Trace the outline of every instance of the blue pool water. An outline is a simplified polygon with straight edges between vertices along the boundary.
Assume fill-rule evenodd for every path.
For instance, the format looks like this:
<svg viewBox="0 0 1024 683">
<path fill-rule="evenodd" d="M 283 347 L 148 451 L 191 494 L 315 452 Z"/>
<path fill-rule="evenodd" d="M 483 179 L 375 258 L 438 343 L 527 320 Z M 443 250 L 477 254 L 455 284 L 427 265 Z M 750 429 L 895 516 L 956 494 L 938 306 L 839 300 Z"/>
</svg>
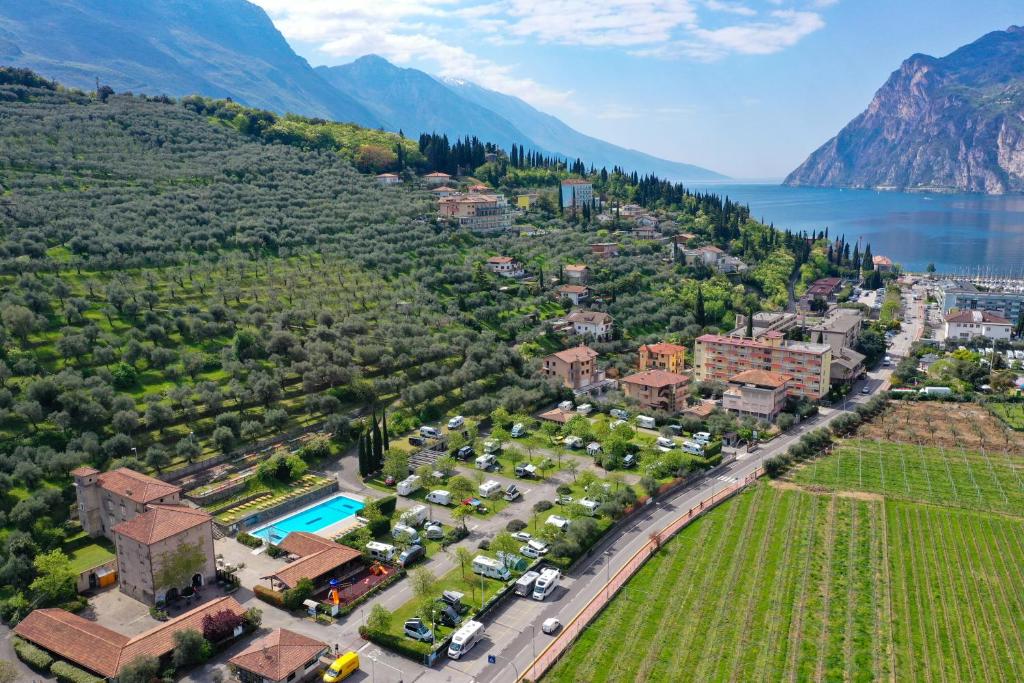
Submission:
<svg viewBox="0 0 1024 683">
<path fill-rule="evenodd" d="M 314 506 L 249 532 L 253 535 L 264 539 L 272 543 L 280 542 L 289 532 L 300 531 L 314 533 L 356 514 L 365 506 L 362 502 L 349 498 L 343 495 L 338 495 L 321 502 Z"/>
</svg>

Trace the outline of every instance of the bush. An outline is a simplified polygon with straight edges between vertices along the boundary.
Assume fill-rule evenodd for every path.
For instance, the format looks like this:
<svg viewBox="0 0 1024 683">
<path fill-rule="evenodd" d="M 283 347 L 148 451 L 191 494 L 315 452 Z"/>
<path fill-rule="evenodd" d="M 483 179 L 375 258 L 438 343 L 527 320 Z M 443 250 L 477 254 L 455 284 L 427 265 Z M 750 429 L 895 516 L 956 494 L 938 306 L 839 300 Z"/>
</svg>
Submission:
<svg viewBox="0 0 1024 683">
<path fill-rule="evenodd" d="M 212 645 L 200 632 L 194 629 L 185 629 L 172 634 L 175 646 L 172 655 L 172 662 L 176 669 L 188 668 L 197 665 L 206 661 L 212 653 Z"/>
<path fill-rule="evenodd" d="M 557 487 L 556 492 L 560 495 L 572 495 L 572 489 L 570 485 L 565 484 L 561 484 Z"/>
<path fill-rule="evenodd" d="M 286 551 L 275 545 L 269 545 L 266 552 L 269 557 L 276 559 L 288 555 L 287 551 Z"/>
<path fill-rule="evenodd" d="M 232 637 L 236 628 L 245 624 L 245 618 L 226 608 L 214 614 L 207 614 L 202 620 L 202 637 L 213 643 L 218 643 Z"/>
<path fill-rule="evenodd" d="M 506 531 L 513 533 L 520 531 L 526 528 L 527 526 L 526 522 L 518 519 L 514 519 L 509 521 L 506 525 Z"/>
<path fill-rule="evenodd" d="M 777 455 L 765 461 L 765 471 L 767 476 L 771 478 L 776 478 L 782 475 L 788 468 L 792 461 L 786 455 Z"/>
<path fill-rule="evenodd" d="M 431 644 L 413 640 L 394 634 L 370 630 L 362 625 L 359 630 L 361 636 L 400 655 L 404 656 L 421 663 L 432 648 Z"/>
<path fill-rule="evenodd" d="M 386 517 L 390 518 L 395 512 L 397 504 L 397 496 L 391 495 L 375 501 L 376 508 Z"/>
<path fill-rule="evenodd" d="M 538 513 L 544 512 L 548 510 L 552 509 L 553 505 L 550 501 L 542 500 L 535 503 L 533 507 L 533 510 Z"/>
<path fill-rule="evenodd" d="M 310 598 L 315 590 L 312 581 L 307 578 L 302 578 L 297 583 L 295 587 L 284 591 L 283 596 L 283 602 L 285 607 L 290 610 L 297 610 L 303 607 L 304 601 Z"/>
<path fill-rule="evenodd" d="M 283 594 L 280 592 L 258 584 L 253 587 L 253 591 L 256 597 L 274 606 L 281 608 L 285 607 Z"/>
<path fill-rule="evenodd" d="M 61 683 L 103 683 L 103 679 L 96 677 L 81 669 L 63 661 L 57 661 L 50 667 L 50 671 L 57 679 Z"/>
<path fill-rule="evenodd" d="M 257 548 L 262 546 L 264 541 L 260 538 L 244 532 L 239 532 L 236 537 L 236 540 L 240 543 L 251 548 Z"/>
<path fill-rule="evenodd" d="M 720 454 L 722 450 L 722 440 L 717 440 L 710 443 L 704 450 L 704 457 L 707 458 Z"/>
<path fill-rule="evenodd" d="M 31 668 L 41 673 L 46 673 L 50 668 L 54 660 L 48 653 L 32 644 L 19 638 L 12 638 L 12 645 L 18 658 Z"/>
</svg>

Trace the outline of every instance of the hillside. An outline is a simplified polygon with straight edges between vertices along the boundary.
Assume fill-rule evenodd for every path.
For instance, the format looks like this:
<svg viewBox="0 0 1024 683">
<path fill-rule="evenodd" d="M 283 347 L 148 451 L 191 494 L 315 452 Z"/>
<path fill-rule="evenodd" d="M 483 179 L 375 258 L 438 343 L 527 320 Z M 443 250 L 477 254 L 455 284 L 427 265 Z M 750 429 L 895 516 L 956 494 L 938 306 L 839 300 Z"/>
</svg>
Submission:
<svg viewBox="0 0 1024 683">
<path fill-rule="evenodd" d="M 905 61 L 876 94 L 868 108 L 814 153 L 785 179 L 786 185 L 956 191 L 998 194 L 1024 191 L 1024 28 L 1014 26 L 1004 31 L 994 31 L 942 58 L 916 54 Z"/>
<path fill-rule="evenodd" d="M 325 83 L 302 57 L 297 56 L 261 8 L 244 0 L 177 0 L 173 2 L 140 1 L 113 5 L 105 0 L 37 0 L 0 3 L 0 63 L 29 68 L 70 86 L 93 89 L 97 78 L 117 90 L 181 96 L 195 93 L 218 98 L 228 98 L 281 113 L 292 112 L 373 126 L 384 125 L 361 104 Z"/>
</svg>

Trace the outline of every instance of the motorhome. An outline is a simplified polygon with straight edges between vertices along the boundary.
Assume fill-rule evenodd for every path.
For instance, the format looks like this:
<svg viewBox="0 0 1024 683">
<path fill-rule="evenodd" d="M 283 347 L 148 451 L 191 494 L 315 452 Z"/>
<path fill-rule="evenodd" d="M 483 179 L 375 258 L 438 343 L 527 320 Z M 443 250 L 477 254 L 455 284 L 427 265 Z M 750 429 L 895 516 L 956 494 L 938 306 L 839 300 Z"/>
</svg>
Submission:
<svg viewBox="0 0 1024 683">
<path fill-rule="evenodd" d="M 592 412 L 593 408 L 592 404 L 587 403 L 577 406 L 576 411 L 579 414 L 584 416 L 588 415 Z"/>
<path fill-rule="evenodd" d="M 419 527 L 427 520 L 427 507 L 423 505 L 417 505 L 401 514 L 400 519 L 401 523 L 411 527 Z"/>
<path fill-rule="evenodd" d="M 711 434 L 708 432 L 697 432 L 692 435 L 692 440 L 702 444 L 708 444 L 711 439 Z"/>
<path fill-rule="evenodd" d="M 473 559 L 472 566 L 472 571 L 477 574 L 490 578 L 505 581 L 509 579 L 511 575 L 507 567 L 502 563 L 487 556 L 479 555 Z"/>
<path fill-rule="evenodd" d="M 394 545 L 384 543 L 376 541 L 371 541 L 366 544 L 365 548 L 367 553 L 372 559 L 380 561 L 391 561 L 395 555 L 396 549 Z"/>
<path fill-rule="evenodd" d="M 526 431 L 525 425 L 522 423 L 515 423 L 512 428 L 509 435 L 513 438 L 519 438 L 525 435 Z"/>
<path fill-rule="evenodd" d="M 647 416 L 643 415 L 638 415 L 636 418 L 636 423 L 638 427 L 649 429 L 654 429 L 656 426 L 656 420 L 652 417 Z"/>
<path fill-rule="evenodd" d="M 450 492 L 446 490 L 434 490 L 427 494 L 426 500 L 431 503 L 447 506 L 451 504 L 452 501 L 452 497 Z"/>
<path fill-rule="evenodd" d="M 463 416 L 459 415 L 453 417 L 448 421 L 447 425 L 449 430 L 459 429 L 464 425 L 465 421 Z"/>
<path fill-rule="evenodd" d="M 583 441 L 580 437 L 574 436 L 566 436 L 563 440 L 563 444 L 570 449 L 580 449 L 583 445 Z"/>
<path fill-rule="evenodd" d="M 448 651 L 448 656 L 453 659 L 458 659 L 472 648 L 483 636 L 485 631 L 484 624 L 478 621 L 469 620 L 454 633 Z"/>
<path fill-rule="evenodd" d="M 495 454 L 501 450 L 501 443 L 497 441 L 493 440 L 489 440 L 484 442 L 484 454 Z"/>
<path fill-rule="evenodd" d="M 501 484 L 494 480 L 489 480 L 482 483 L 478 486 L 478 495 L 483 498 L 492 498 L 496 496 L 501 492 L 502 488 Z"/>
<path fill-rule="evenodd" d="M 421 426 L 419 429 L 420 436 L 426 438 L 431 438 L 433 439 L 440 438 L 441 434 L 437 428 L 426 426 Z"/>
<path fill-rule="evenodd" d="M 547 519 L 545 523 L 555 527 L 560 531 L 564 531 L 568 529 L 569 523 L 569 519 L 566 518 L 559 515 L 550 515 Z"/>
<path fill-rule="evenodd" d="M 585 509 L 586 514 L 590 516 L 596 516 L 597 510 L 600 506 L 600 502 L 587 498 L 582 498 L 579 502 L 581 506 Z"/>
<path fill-rule="evenodd" d="M 611 416 L 623 420 L 627 420 L 630 414 L 626 411 L 621 409 L 614 408 L 609 411 Z"/>
<path fill-rule="evenodd" d="M 515 594 L 521 596 L 530 596 L 533 591 L 534 584 L 540 575 L 539 572 L 533 571 L 529 571 L 525 573 L 516 581 L 514 589 Z"/>
<path fill-rule="evenodd" d="M 475 460 L 476 467 L 481 470 L 488 470 L 496 464 L 497 460 L 493 454 L 485 454 L 477 457 Z"/>
<path fill-rule="evenodd" d="M 541 571 L 540 575 L 535 582 L 532 597 L 535 600 L 542 601 L 552 593 L 558 582 L 560 575 L 557 569 L 549 568 Z"/>
<path fill-rule="evenodd" d="M 398 523 L 393 526 L 392 531 L 392 537 L 397 540 L 402 539 L 406 540 L 410 544 L 420 544 L 420 539 L 418 531 L 412 527 L 402 523 Z"/>
<path fill-rule="evenodd" d="M 658 437 L 656 443 L 657 447 L 663 451 L 667 451 L 676 448 L 676 444 L 674 440 L 670 438 L 661 436 L 663 437 Z"/>
<path fill-rule="evenodd" d="M 952 394 L 952 389 L 948 387 L 928 386 L 919 390 L 920 394 L 933 396 L 938 395 L 947 395 Z"/>
<path fill-rule="evenodd" d="M 695 455 L 704 456 L 704 445 L 695 441 L 689 440 L 683 443 L 683 450 L 688 453 Z"/>
<path fill-rule="evenodd" d="M 558 409 L 562 411 L 567 412 L 574 410 L 573 402 L 569 400 L 559 402 Z"/>
<path fill-rule="evenodd" d="M 398 483 L 396 489 L 398 494 L 404 496 L 408 496 L 421 488 L 421 478 L 417 475 L 410 475 L 410 476 Z"/>
<path fill-rule="evenodd" d="M 595 456 L 601 452 L 602 450 L 601 444 L 598 442 L 590 442 L 587 447 L 587 454 L 591 456 Z"/>
</svg>

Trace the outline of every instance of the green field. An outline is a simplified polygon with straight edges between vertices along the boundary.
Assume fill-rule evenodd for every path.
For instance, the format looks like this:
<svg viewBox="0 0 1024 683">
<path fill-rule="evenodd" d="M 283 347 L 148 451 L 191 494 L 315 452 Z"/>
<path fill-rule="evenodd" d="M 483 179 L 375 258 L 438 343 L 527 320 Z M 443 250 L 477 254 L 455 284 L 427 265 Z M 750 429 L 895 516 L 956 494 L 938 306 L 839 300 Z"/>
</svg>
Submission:
<svg viewBox="0 0 1024 683">
<path fill-rule="evenodd" d="M 992 412 L 1009 427 L 1016 431 L 1024 431 L 1024 402 L 991 402 L 986 405 Z"/>
<path fill-rule="evenodd" d="M 547 681 L 770 681 L 787 680 L 1024 681 L 1024 541 L 1024 472 L 1006 455 L 849 440 L 831 454 L 794 473 L 794 482 L 761 483 L 690 525 L 669 543 L 638 573 L 546 676 Z"/>
<path fill-rule="evenodd" d="M 896 498 L 1018 514 L 1024 512 L 1024 458 L 1000 452 L 971 451 L 930 446 L 924 447 L 909 444 L 887 443 L 865 440 L 850 440 L 837 447 L 830 457 L 815 461 L 794 472 L 793 480 L 802 485 L 824 486 L 829 489 L 869 491 Z"/>
</svg>

